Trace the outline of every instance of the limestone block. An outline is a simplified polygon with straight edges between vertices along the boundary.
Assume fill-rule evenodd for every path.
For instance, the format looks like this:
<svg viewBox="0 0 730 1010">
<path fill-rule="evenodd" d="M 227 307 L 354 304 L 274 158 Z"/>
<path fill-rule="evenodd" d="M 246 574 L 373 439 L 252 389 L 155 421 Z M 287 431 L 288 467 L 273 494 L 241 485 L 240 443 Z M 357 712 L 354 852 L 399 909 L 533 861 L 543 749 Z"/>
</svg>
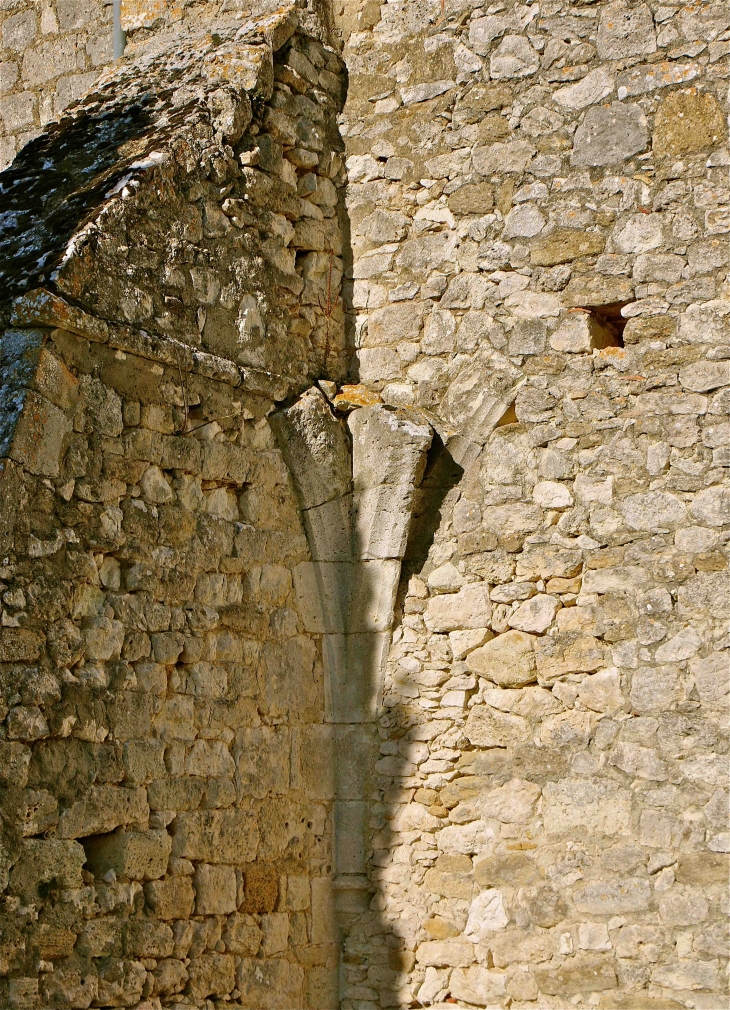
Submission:
<svg viewBox="0 0 730 1010">
<path fill-rule="evenodd" d="M 99 990 L 97 973 L 95 967 L 80 958 L 73 956 L 56 967 L 54 971 L 43 978 L 43 990 L 50 1005 L 70 1007 L 77 1006 L 82 1008 L 87 1007 L 96 999 Z"/>
<path fill-rule="evenodd" d="M 720 980 L 719 969 L 719 962 L 715 960 L 702 961 L 703 960 L 679 960 L 673 964 L 656 966 L 651 973 L 651 980 L 655 985 L 660 986 L 671 992 L 689 991 L 698 989 L 718 992 L 722 984 Z"/>
<path fill-rule="evenodd" d="M 728 866 L 730 859 L 727 854 L 700 851 L 700 852 L 680 854 L 676 872 L 676 878 L 679 884 L 691 884 L 699 887 L 719 883 L 724 883 L 727 879 Z M 695 889 L 694 894 L 699 893 Z"/>
<path fill-rule="evenodd" d="M 351 633 L 374 632 L 384 632 L 389 630 L 392 624 L 395 599 L 400 573 L 400 562 L 396 560 L 376 559 L 361 562 L 353 565 L 353 587 L 348 626 Z"/>
<path fill-rule="evenodd" d="M 725 612 L 730 606 L 730 578 L 727 572 L 701 572 L 684 582 L 679 588 L 678 594 L 679 602 L 683 612 L 704 615 L 708 612 Z"/>
<path fill-rule="evenodd" d="M 253 814 L 240 810 L 206 810 L 180 813 L 175 819 L 172 852 L 174 856 L 213 863 L 237 864 L 253 860 L 256 855 L 259 839 L 257 826 Z"/>
<path fill-rule="evenodd" d="M 172 840 L 166 831 L 155 830 L 143 833 L 121 831 L 94 839 L 87 843 L 88 868 L 98 877 L 102 877 L 111 868 L 118 877 L 140 880 L 156 880 L 165 874 L 171 849 Z"/>
<path fill-rule="evenodd" d="M 431 632 L 447 632 L 466 629 L 482 628 L 488 626 L 491 616 L 491 604 L 489 600 L 489 586 L 484 583 L 473 583 L 463 587 L 458 592 L 431 597 L 428 603 L 424 617 L 426 625 Z"/>
<path fill-rule="evenodd" d="M 351 562 L 353 558 L 352 515 L 352 494 L 303 510 L 302 518 L 308 543 L 313 561 L 334 562 Z"/>
<path fill-rule="evenodd" d="M 601 569 L 589 569 L 584 573 L 582 585 L 583 591 L 588 594 L 611 594 L 632 596 L 648 591 L 652 584 L 649 574 L 641 566 L 611 566 Z M 649 504 L 656 503 L 654 499 Z M 660 498 L 659 505 L 663 503 Z"/>
<path fill-rule="evenodd" d="M 532 263 L 538 266 L 553 266 L 587 256 L 599 255 L 605 247 L 605 239 L 601 232 L 564 228 L 555 228 L 531 245 L 530 259 Z"/>
<path fill-rule="evenodd" d="M 631 793 L 611 781 L 602 782 L 597 780 L 591 782 L 575 779 L 564 779 L 557 782 L 547 783 L 543 789 L 545 830 L 550 834 L 567 832 L 578 827 L 610 835 L 629 833 L 631 809 Z"/>
<path fill-rule="evenodd" d="M 648 55 L 656 51 L 656 37 L 653 18 L 650 8 L 644 3 L 629 6 L 624 0 L 617 0 L 601 11 L 598 30 L 597 46 L 599 58 L 603 60 L 623 59 L 634 56 Z"/>
<path fill-rule="evenodd" d="M 703 525 L 711 527 L 720 527 L 730 523 L 730 488 L 721 486 L 701 490 L 692 500 L 689 505 L 691 514 Z"/>
<path fill-rule="evenodd" d="M 34 391 L 29 390 L 25 396 L 21 412 L 16 425 L 8 455 L 32 473 L 56 478 L 60 472 L 61 459 L 65 440 L 72 430 L 72 421 L 65 412 Z"/>
<path fill-rule="evenodd" d="M 401 89 L 401 95 L 404 106 L 407 106 L 430 100 L 446 92 L 454 87 L 454 81 L 434 81 Z"/>
<path fill-rule="evenodd" d="M 375 718 L 377 700 L 381 685 L 382 672 L 390 641 L 390 633 L 365 633 L 346 635 L 324 635 L 322 640 L 323 660 L 325 675 L 325 709 L 327 722 L 369 722 Z"/>
<path fill-rule="evenodd" d="M 518 35 L 506 35 L 492 54 L 490 58 L 490 75 L 493 80 L 522 78 L 534 74 L 539 68 L 539 56 L 524 36 Z"/>
<path fill-rule="evenodd" d="M 266 643 L 262 650 L 260 672 L 263 681 L 265 701 L 271 714 L 277 716 L 290 711 L 298 713 L 300 718 L 308 709 L 313 712 L 321 710 L 323 703 L 323 688 L 317 662 L 317 650 L 315 642 L 305 635 L 294 635 L 282 644 Z"/>
<path fill-rule="evenodd" d="M 561 631 L 554 635 L 544 635 L 534 641 L 535 657 L 539 682 L 550 683 L 568 674 L 579 673 L 590 673 L 603 667 L 606 659 L 602 642 L 593 636 L 576 631 Z"/>
<path fill-rule="evenodd" d="M 410 524 L 414 489 L 412 484 L 386 484 L 361 491 L 357 494 L 354 515 L 353 538 L 353 555 L 366 559 L 402 558 L 405 552 Z"/>
<path fill-rule="evenodd" d="M 529 727 L 526 719 L 507 713 L 501 712 L 484 705 L 477 705 L 470 710 L 464 732 L 471 743 L 478 747 L 511 747 L 525 742 L 529 736 Z"/>
<path fill-rule="evenodd" d="M 657 89 L 687 82 L 695 78 L 700 72 L 699 66 L 693 63 L 674 65 L 665 60 L 657 64 L 643 64 L 622 72 L 617 76 L 618 96 L 622 101 L 625 97 L 648 93 Z"/>
<path fill-rule="evenodd" d="M 459 660 L 464 659 L 472 652 L 479 647 L 492 638 L 492 634 L 487 628 L 478 628 L 458 631 L 453 631 L 449 633 L 449 639 L 454 660 Z"/>
<path fill-rule="evenodd" d="M 86 860 L 85 852 L 81 845 L 74 841 L 64 841 L 52 839 L 25 839 L 21 843 L 19 856 L 10 873 L 10 888 L 12 893 L 21 896 L 27 901 L 39 901 L 38 887 L 45 882 L 56 880 L 58 885 L 68 888 L 78 888 L 82 886 L 81 870 Z M 6 869 L 2 881 L 7 887 Z"/>
<path fill-rule="evenodd" d="M 573 312 L 567 316 L 550 338 L 550 345 L 555 350 L 571 353 L 587 353 L 594 349 L 598 349 L 608 346 L 612 343 L 612 338 L 608 331 L 598 323 L 592 315 L 582 312 Z"/>
<path fill-rule="evenodd" d="M 188 966 L 189 980 L 188 986 L 194 999 L 210 995 L 225 996 L 235 987 L 235 974 L 236 960 L 231 954 L 205 953 L 191 959 Z"/>
<path fill-rule="evenodd" d="M 545 227 L 546 219 L 535 204 L 525 203 L 513 208 L 508 214 L 505 220 L 505 227 L 502 234 L 503 239 L 519 237 L 532 238 L 538 235 Z"/>
<path fill-rule="evenodd" d="M 610 95 L 614 89 L 615 83 L 613 76 L 607 68 L 599 67 L 589 73 L 578 82 L 559 89 L 553 93 L 552 98 L 562 107 L 575 110 L 581 109 L 600 101 Z"/>
<path fill-rule="evenodd" d="M 286 951 L 289 929 L 289 915 L 285 912 L 264 914 L 261 918 L 262 941 L 261 948 L 261 953 L 265 958 Z"/>
<path fill-rule="evenodd" d="M 197 740 L 185 759 L 184 770 L 187 774 L 195 776 L 222 777 L 230 777 L 234 775 L 235 767 L 233 759 L 228 749 L 223 741 L 213 741 Z"/>
<path fill-rule="evenodd" d="M 120 655 L 124 639 L 125 628 L 121 622 L 102 616 L 97 616 L 86 619 L 83 631 L 84 643 L 84 654 L 87 659 L 93 661 L 107 661 Z"/>
<path fill-rule="evenodd" d="M 492 934 L 489 939 L 489 946 L 492 951 L 495 965 L 503 968 L 512 963 L 538 963 L 548 961 L 557 951 L 557 936 L 541 931 L 533 931 L 524 928 L 517 930 L 512 930 L 502 933 Z"/>
<path fill-rule="evenodd" d="M 348 619 L 352 593 L 353 565 L 344 563 L 324 562 L 302 562 L 293 569 L 294 584 L 300 616 L 307 631 L 322 634 L 342 634 L 348 631 Z"/>
<path fill-rule="evenodd" d="M 492 187 L 489 183 L 484 182 L 480 183 L 473 183 L 462 186 L 448 197 L 448 207 L 455 215 L 472 214 L 486 214 L 493 209 L 494 203 Z"/>
<path fill-rule="evenodd" d="M 255 957 L 259 950 L 261 942 L 261 931 L 256 921 L 251 915 L 236 913 L 228 917 L 222 938 L 228 952 L 249 957 Z"/>
<path fill-rule="evenodd" d="M 172 930 L 168 925 L 148 919 L 144 920 L 131 921 L 127 938 L 126 952 L 136 957 L 164 958 L 173 955 L 174 939 Z"/>
<path fill-rule="evenodd" d="M 491 42 L 502 35 L 512 24 L 511 19 L 505 16 L 493 15 L 485 17 L 481 16 L 472 19 L 469 24 L 469 46 L 478 54 L 484 56 L 489 53 Z"/>
<path fill-rule="evenodd" d="M 195 910 L 197 915 L 225 915 L 236 911 L 237 904 L 236 897 L 236 878 L 235 869 L 231 866 L 224 866 L 205 864 L 197 864 L 193 880 L 195 891 Z"/>
<path fill-rule="evenodd" d="M 721 709 L 727 703 L 727 699 L 730 692 L 730 679 L 728 675 L 728 659 L 722 652 L 703 659 L 692 659 L 689 664 L 692 675 L 703 705 L 708 708 Z"/>
<path fill-rule="evenodd" d="M 474 1005 L 487 1006 L 491 1004 L 493 1000 L 502 998 L 506 991 L 507 975 L 500 971 L 479 966 L 474 966 L 466 969 L 456 968 L 452 974 L 449 985 L 453 996 Z"/>
<path fill-rule="evenodd" d="M 271 416 L 270 423 L 296 488 L 302 507 L 306 509 L 345 496 L 350 488 L 350 452 L 343 423 L 333 415 L 326 399 L 317 387 L 311 387 L 292 407 Z"/>
<path fill-rule="evenodd" d="M 236 984 L 241 993 L 241 999 L 244 1005 L 261 1007 L 261 1010 L 278 1010 L 285 1006 L 298 1007 L 303 1005 L 302 989 L 304 980 L 304 972 L 302 967 L 287 960 L 278 958 L 264 959 L 241 958 L 236 975 Z"/>
<path fill-rule="evenodd" d="M 442 896 L 461 899 L 471 899 L 473 891 L 473 881 L 471 875 L 472 863 L 468 855 L 448 855 L 438 856 L 434 867 L 426 871 L 424 882 L 424 886 L 428 892 Z"/>
<path fill-rule="evenodd" d="M 474 168 L 480 175 L 487 176 L 504 173 L 516 173 L 521 174 L 526 168 L 535 153 L 535 149 L 529 142 L 520 140 L 507 143 L 494 143 L 487 147 L 475 147 L 472 152 L 472 159 Z"/>
<path fill-rule="evenodd" d="M 625 705 L 625 699 L 621 690 L 619 671 L 613 667 L 609 667 L 585 678 L 581 683 L 578 689 L 578 696 L 583 704 L 592 711 L 608 713 L 618 711 Z"/>
<path fill-rule="evenodd" d="M 154 881 L 144 885 L 144 899 L 151 910 L 160 919 L 188 919 L 193 913 L 193 907 L 195 903 L 195 892 L 193 888 L 193 883 L 190 877 L 169 877 L 164 880 Z"/>
<path fill-rule="evenodd" d="M 648 880 L 635 878 L 621 881 L 605 881 L 590 883 L 573 891 L 573 900 L 579 912 L 594 915 L 610 915 L 648 910 L 651 900 L 651 886 Z"/>
<path fill-rule="evenodd" d="M 593 992 L 616 988 L 618 984 L 615 969 L 615 962 L 611 955 L 579 954 L 559 966 L 535 969 L 535 977 L 540 990 L 549 995 L 571 995 L 586 992 Z"/>
<path fill-rule="evenodd" d="M 661 760 L 657 751 L 652 748 L 642 747 L 636 744 L 620 741 L 616 746 L 611 756 L 610 763 L 633 777 L 643 778 L 655 781 L 665 781 L 669 776 L 666 764 Z"/>
<path fill-rule="evenodd" d="M 727 136 L 727 125 L 720 105 L 714 95 L 701 92 L 694 88 L 672 92 L 662 99 L 656 113 L 652 146 L 656 155 L 660 157 L 675 157 L 723 144 Z"/>
<path fill-rule="evenodd" d="M 154 720 L 154 725 L 158 736 L 165 741 L 178 740 L 186 740 L 191 741 L 195 738 L 194 719 L 194 701 L 192 696 L 176 695 L 165 700 Z"/>
<path fill-rule="evenodd" d="M 608 107 L 596 106 L 589 109 L 582 124 L 576 130 L 570 164 L 577 167 L 606 166 L 619 163 L 646 149 L 649 139 L 647 120 L 640 106 L 615 102 Z"/>
<path fill-rule="evenodd" d="M 354 410 L 348 417 L 348 426 L 352 435 L 353 453 L 353 479 L 356 492 L 383 484 L 409 484 L 418 483 L 425 466 L 425 454 L 431 442 L 432 432 L 428 425 L 389 410 L 379 404 Z"/>
<path fill-rule="evenodd" d="M 312 944 L 327 944 L 335 942 L 337 938 L 336 919 L 334 906 L 332 880 L 327 877 L 316 877 L 311 880 L 312 936 Z"/>
<path fill-rule="evenodd" d="M 0 631 L 0 662 L 9 663 L 35 660 L 39 658 L 43 647 L 43 641 L 40 635 L 28 629 L 21 628 L 3 627 Z"/>
<path fill-rule="evenodd" d="M 426 966 L 463 968 L 473 964 L 475 958 L 473 945 L 456 939 L 425 941 L 419 945 L 416 954 L 417 963 Z"/>
<path fill-rule="evenodd" d="M 560 604 L 556 597 L 545 594 L 539 594 L 522 603 L 508 619 L 508 624 L 512 627 L 525 632 L 540 633 L 546 631 L 554 619 Z"/>
<path fill-rule="evenodd" d="M 533 648 L 533 636 L 518 630 L 511 630 L 498 636 L 468 655 L 466 660 L 468 669 L 503 687 L 519 687 L 536 681 L 536 669 Z"/>
<path fill-rule="evenodd" d="M 335 843 L 335 855 L 336 873 L 341 874 L 361 874 L 365 872 L 366 837 L 368 813 L 368 804 L 362 801 L 348 800 L 336 800 L 334 807 Z"/>
<path fill-rule="evenodd" d="M 504 785 L 485 794 L 480 799 L 480 806 L 483 817 L 489 819 L 493 818 L 505 823 L 528 823 L 532 816 L 535 804 L 540 795 L 540 787 L 528 781 L 517 778 L 513 778 Z"/>
<path fill-rule="evenodd" d="M 675 702 L 679 701 L 682 696 L 682 689 L 679 672 L 676 666 L 670 664 L 656 668 L 644 667 L 637 670 L 632 674 L 630 697 L 633 707 L 641 713 L 666 710 Z"/>
<path fill-rule="evenodd" d="M 306 990 L 307 1006 L 321 1008 L 336 1007 L 339 997 L 339 982 L 337 969 L 316 966 L 308 971 L 306 977 Z"/>
<path fill-rule="evenodd" d="M 676 635 L 658 647 L 655 654 L 655 660 L 660 663 L 669 663 L 680 662 L 694 656 L 700 649 L 703 643 L 701 638 L 697 631 L 691 626 L 683 629 Z"/>
<path fill-rule="evenodd" d="M 335 797 L 335 751 L 333 733 L 333 727 L 325 725 L 302 727 L 292 731 L 292 774 L 291 787 L 311 799 L 330 800 Z"/>
<path fill-rule="evenodd" d="M 240 796 L 262 798 L 271 793 L 285 794 L 289 787 L 290 747 L 290 733 L 286 727 L 262 727 L 242 728 L 237 731 L 233 754 L 237 776 L 237 788 Z"/>
<path fill-rule="evenodd" d="M 487 847 L 490 839 L 494 836 L 494 831 L 481 819 L 461 825 L 457 824 L 450 825 L 438 831 L 435 836 L 438 847 L 442 852 L 452 855 L 460 854 L 469 855 L 480 852 Z"/>
<path fill-rule="evenodd" d="M 493 360 L 486 356 L 474 360 L 457 375 L 448 387 L 443 400 L 443 410 L 447 419 L 470 441 L 483 445 L 511 402 L 520 381 L 519 372 L 502 360 Z M 448 450 L 455 459 L 456 444 L 457 440 L 451 439 Z M 458 461 L 466 467 L 466 462 Z"/>
<path fill-rule="evenodd" d="M 77 801 L 62 812 L 56 834 L 60 838 L 74 838 L 107 833 L 122 825 L 146 821 L 149 813 L 145 788 L 129 789 L 111 785 L 91 786 L 87 798 Z"/>
</svg>

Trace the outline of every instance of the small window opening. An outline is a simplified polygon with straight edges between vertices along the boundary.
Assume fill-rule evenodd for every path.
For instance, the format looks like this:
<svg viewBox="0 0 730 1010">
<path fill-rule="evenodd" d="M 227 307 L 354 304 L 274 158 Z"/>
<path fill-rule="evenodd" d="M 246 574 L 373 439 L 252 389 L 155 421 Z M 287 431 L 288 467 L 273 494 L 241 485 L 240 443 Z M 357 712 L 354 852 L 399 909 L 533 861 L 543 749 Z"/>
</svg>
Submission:
<svg viewBox="0 0 730 1010">
<path fill-rule="evenodd" d="M 495 427 L 499 427 L 517 423 L 518 421 L 514 404 L 510 404 L 510 405 L 502 416 L 498 421 Z"/>
<path fill-rule="evenodd" d="M 619 347 L 624 347 L 623 333 L 628 321 L 621 314 L 622 308 L 628 303 L 622 302 L 608 305 L 593 307 L 587 307 L 586 310 L 597 325 L 596 332 L 592 339 L 593 345 L 599 349 L 610 346 Z"/>
</svg>

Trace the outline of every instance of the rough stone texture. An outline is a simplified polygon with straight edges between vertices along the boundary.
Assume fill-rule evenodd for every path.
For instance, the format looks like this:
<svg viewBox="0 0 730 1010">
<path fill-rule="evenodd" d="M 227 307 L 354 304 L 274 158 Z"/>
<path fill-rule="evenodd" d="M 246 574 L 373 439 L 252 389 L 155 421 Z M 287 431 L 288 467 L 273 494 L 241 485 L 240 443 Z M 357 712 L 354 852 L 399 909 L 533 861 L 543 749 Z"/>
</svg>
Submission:
<svg viewBox="0 0 730 1010">
<path fill-rule="evenodd" d="M 112 7 L 97 0 L 54 0 L 48 3 L 31 0 L 5 4 L 0 12 L 0 170 L 6 168 L 20 149 L 38 134 L 47 123 L 62 114 L 65 108 L 82 97 L 112 58 Z"/>
<path fill-rule="evenodd" d="M 37 171 L 58 126 L 5 175 L 30 194 L 0 266 L 8 293 L 46 289 L 16 303 L 3 344 L 4 543 L 2 636 L 7 839 L 2 860 L 4 1002 L 11 1006 L 237 1006 L 258 1010 L 496 1007 L 724 1010 L 727 1001 L 728 691 L 729 384 L 728 5 L 549 1 L 488 7 L 456 0 L 369 1 L 300 11 L 301 25 L 342 52 L 348 73 L 347 103 L 335 129 L 342 69 L 333 54 L 280 16 L 233 44 L 277 49 L 273 73 L 249 50 L 231 78 L 199 75 L 185 55 L 197 19 L 221 15 L 220 5 L 125 5 L 136 54 L 115 80 L 136 95 L 133 74 L 157 72 L 159 30 L 177 21 L 181 71 L 209 110 L 178 88 L 179 121 L 165 120 L 166 97 L 148 105 L 149 144 L 130 151 L 128 118 L 100 155 L 98 185 L 64 190 L 44 214 L 36 197 L 53 185 Z M 212 27 L 197 55 L 209 67 L 234 36 Z M 160 200 L 175 223 L 169 249 L 148 221 Z M 335 159 L 345 147 L 347 213 L 332 192 L 346 183 Z M 154 152 L 172 150 L 194 185 Z"/>
</svg>

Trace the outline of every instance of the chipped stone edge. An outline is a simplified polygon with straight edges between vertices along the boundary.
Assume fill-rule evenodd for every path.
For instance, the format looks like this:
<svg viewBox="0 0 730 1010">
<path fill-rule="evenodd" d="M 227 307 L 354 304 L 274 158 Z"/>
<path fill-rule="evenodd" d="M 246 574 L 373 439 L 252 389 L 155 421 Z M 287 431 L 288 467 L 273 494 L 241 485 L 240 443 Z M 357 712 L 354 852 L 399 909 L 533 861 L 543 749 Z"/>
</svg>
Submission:
<svg viewBox="0 0 730 1010">
<path fill-rule="evenodd" d="M 12 305 L 10 324 L 18 329 L 62 329 L 96 343 L 106 343 L 112 348 L 169 366 L 178 367 L 184 372 L 197 374 L 233 387 L 243 386 L 249 391 L 265 395 L 276 401 L 284 400 L 290 391 L 291 381 L 284 376 L 258 369 L 238 366 L 227 359 L 189 346 L 173 338 L 150 335 L 146 331 L 107 322 L 81 310 L 45 288 L 39 287 L 16 298 Z"/>
</svg>

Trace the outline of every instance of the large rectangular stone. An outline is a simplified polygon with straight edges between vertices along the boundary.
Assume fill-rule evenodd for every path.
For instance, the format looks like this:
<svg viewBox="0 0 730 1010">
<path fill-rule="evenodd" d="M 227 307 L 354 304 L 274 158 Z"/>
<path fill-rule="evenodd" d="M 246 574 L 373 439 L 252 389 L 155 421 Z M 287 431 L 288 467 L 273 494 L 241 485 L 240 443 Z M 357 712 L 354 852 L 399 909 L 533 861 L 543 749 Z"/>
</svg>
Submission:
<svg viewBox="0 0 730 1010">
<path fill-rule="evenodd" d="M 258 848 L 259 836 L 254 815 L 246 811 L 232 810 L 204 810 L 181 813 L 176 817 L 172 851 L 175 856 L 212 863 L 226 863 L 237 865 L 254 860 Z"/>
<path fill-rule="evenodd" d="M 9 452 L 10 457 L 34 474 L 57 478 L 60 472 L 60 466 L 65 437 L 72 431 L 72 421 L 65 412 L 34 391 L 29 390 L 26 395 Z"/>
<path fill-rule="evenodd" d="M 74 838 L 110 832 L 120 826 L 140 822 L 146 822 L 149 815 L 146 790 L 144 788 L 128 789 L 112 785 L 91 786 L 88 796 L 75 802 L 61 814 L 57 831 L 58 838 Z"/>
</svg>

